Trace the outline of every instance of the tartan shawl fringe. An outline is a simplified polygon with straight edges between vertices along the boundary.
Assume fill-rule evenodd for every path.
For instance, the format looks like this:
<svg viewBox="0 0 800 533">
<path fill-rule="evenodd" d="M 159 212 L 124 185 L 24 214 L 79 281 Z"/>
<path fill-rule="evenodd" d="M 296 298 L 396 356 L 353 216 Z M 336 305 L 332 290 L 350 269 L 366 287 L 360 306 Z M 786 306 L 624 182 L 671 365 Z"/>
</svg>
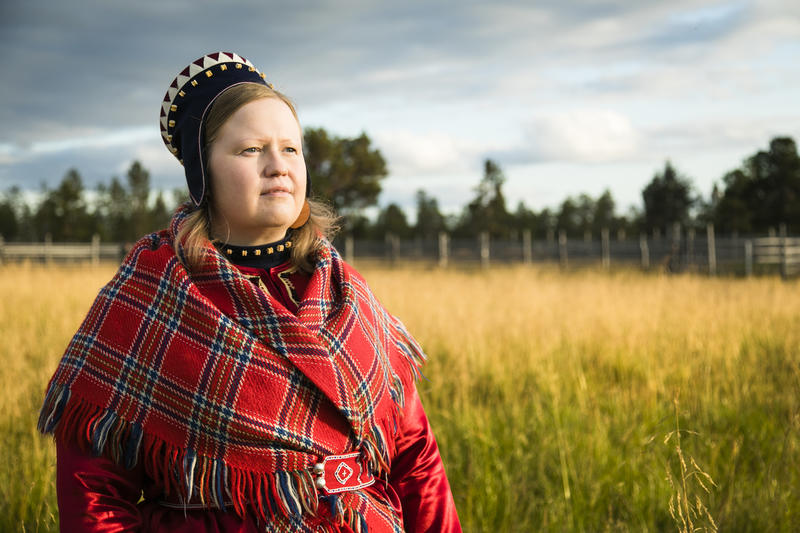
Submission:
<svg viewBox="0 0 800 533">
<path fill-rule="evenodd" d="M 113 280 L 101 292 L 67 350 L 48 387 L 38 421 L 38 430 L 133 469 L 141 460 L 147 475 L 164 486 L 165 495 L 182 502 L 199 501 L 211 508 L 231 506 L 240 517 L 250 512 L 265 522 L 281 517 L 297 520 L 318 514 L 320 502 L 329 504 L 334 521 L 357 531 L 367 531 L 368 516 L 386 518 L 384 511 L 360 490 L 320 497 L 309 467 L 324 455 L 356 449 L 376 476 L 388 477 L 392 435 L 396 432 L 406 388 L 421 376 L 420 367 L 426 357 L 399 321 L 385 312 L 364 283 L 327 242 L 309 286 L 310 298 L 299 311 L 319 340 L 309 341 L 286 313 L 276 312 L 274 301 L 241 276 L 236 269 L 209 247 L 205 269 L 191 281 L 172 250 L 172 238 L 187 212 L 179 208 L 170 230 L 144 237 L 131 251 L 120 269 L 133 280 L 138 273 L 156 293 L 149 295 L 142 284 Z M 222 365 L 226 349 L 242 351 L 247 342 L 253 342 L 248 361 L 237 360 L 239 381 L 227 376 L 226 398 L 236 398 L 241 406 L 245 382 L 255 360 L 278 376 L 268 387 L 283 386 L 283 411 L 297 409 L 309 434 L 276 442 L 276 435 L 290 435 L 298 428 L 285 420 L 259 419 L 261 405 L 277 401 L 268 396 L 248 405 L 247 417 L 235 407 L 212 414 L 272 424 L 277 428 L 262 435 L 257 428 L 242 426 L 271 447 L 240 456 L 251 448 L 231 445 L 232 438 L 241 438 L 241 427 L 230 424 L 225 432 L 190 418 L 208 419 L 208 413 L 185 412 L 170 422 L 181 430 L 178 438 L 153 421 L 174 405 L 160 405 L 158 414 L 152 402 L 178 402 L 183 396 L 164 399 L 164 390 L 154 395 L 170 357 L 175 358 L 157 334 L 156 322 L 173 323 L 207 320 L 206 313 L 213 318 L 208 335 L 224 338 L 199 345 L 201 350 L 217 347 L 199 365 Z M 172 302 L 154 310 L 139 311 L 140 329 L 151 334 L 145 343 L 125 345 L 104 340 L 101 324 L 116 312 L 113 306 L 123 299 L 128 312 L 137 305 L 128 299 L 135 293 L 143 301 Z M 199 310 L 183 302 L 182 307 L 169 299 L 181 300 L 183 290 L 195 294 L 199 285 L 230 291 L 232 302 L 207 289 L 211 307 Z M 191 385 L 184 396 L 193 398 L 192 410 L 224 399 L 199 383 Z M 140 254 L 157 253 L 168 256 L 161 279 L 151 279 L 158 269 L 139 268 Z M 313 428 L 315 417 L 340 416 L 347 421 L 321 431 Z M 145 377 L 156 382 L 146 399 L 137 394 Z M 362 331 L 367 340 L 349 348 L 355 331 Z M 357 359 L 366 347 L 375 350 L 370 359 Z M 332 362 L 316 376 L 317 369 L 328 356 Z M 110 370 L 114 378 L 104 382 L 97 376 Z M 128 371 L 131 376 L 121 383 L 116 371 Z M 315 356 L 321 343 L 331 355 Z M 179 362 L 193 361 L 180 353 Z M 329 404 L 334 416 L 319 405 Z M 124 360 L 118 369 L 112 362 Z"/>
<path fill-rule="evenodd" d="M 53 434 L 57 439 L 78 444 L 83 451 L 105 456 L 129 469 L 135 467 L 140 456 L 144 461 L 144 470 L 149 477 L 159 481 L 165 490 L 164 496 L 170 496 L 182 502 L 188 502 L 194 499 L 211 508 L 222 509 L 231 505 L 239 516 L 244 516 L 249 508 L 256 511 L 258 518 L 265 522 L 280 516 L 301 520 L 304 513 L 315 517 L 318 509 L 318 499 L 313 477 L 308 469 L 289 472 L 258 473 L 233 467 L 219 460 L 199 455 L 192 450 L 173 446 L 160 439 L 143 433 L 140 425 L 123 420 L 111 411 L 94 406 L 83 400 L 69 401 L 70 391 L 64 387 L 54 387 L 49 392 L 39 422 L 40 431 Z M 335 516 L 340 524 L 346 524 L 355 529 L 362 526 L 360 512 L 343 508 L 339 502 Z"/>
</svg>

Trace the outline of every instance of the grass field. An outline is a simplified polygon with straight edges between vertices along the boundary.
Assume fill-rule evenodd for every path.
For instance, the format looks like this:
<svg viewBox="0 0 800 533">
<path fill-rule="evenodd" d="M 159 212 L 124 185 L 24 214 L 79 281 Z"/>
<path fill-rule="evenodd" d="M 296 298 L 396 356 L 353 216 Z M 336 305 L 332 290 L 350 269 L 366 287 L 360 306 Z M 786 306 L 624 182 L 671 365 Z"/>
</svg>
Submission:
<svg viewBox="0 0 800 533">
<path fill-rule="evenodd" d="M 495 269 L 485 272 L 366 268 L 361 269 L 387 307 L 401 318 L 430 355 L 420 391 L 438 439 L 465 532 L 511 531 L 800 531 L 800 282 L 772 278 L 730 279 L 584 271 L 564 274 L 544 268 Z M 0 268 L 0 450 L 0 531 L 57 531 L 53 442 L 36 434 L 35 422 L 44 386 L 69 339 L 101 285 L 113 274 L 113 268 L 54 268 L 9 266 Z"/>
</svg>

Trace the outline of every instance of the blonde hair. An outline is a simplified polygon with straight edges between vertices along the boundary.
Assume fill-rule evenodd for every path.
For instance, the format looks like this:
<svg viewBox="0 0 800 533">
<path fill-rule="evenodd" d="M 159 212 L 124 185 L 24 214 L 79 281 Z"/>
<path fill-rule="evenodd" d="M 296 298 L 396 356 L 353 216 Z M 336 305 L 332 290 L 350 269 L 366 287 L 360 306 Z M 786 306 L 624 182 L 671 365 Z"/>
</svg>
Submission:
<svg viewBox="0 0 800 533">
<path fill-rule="evenodd" d="M 307 199 L 310 210 L 309 220 L 301 227 L 293 231 L 291 254 L 290 260 L 294 266 L 308 273 L 313 271 L 317 253 L 323 245 L 323 239 L 331 240 L 338 229 L 338 218 L 330 207 L 322 201 Z M 285 95 L 265 85 L 254 83 L 245 83 L 233 86 L 222 93 L 215 101 L 209 111 L 205 124 L 204 155 L 208 154 L 211 146 L 222 126 L 235 112 L 247 103 L 264 98 L 275 98 L 285 103 L 300 124 L 294 104 Z M 213 246 L 211 235 L 211 212 L 208 192 L 203 202 L 190 213 L 181 224 L 174 245 L 176 253 L 190 271 L 198 268 L 202 262 L 209 246 Z"/>
</svg>

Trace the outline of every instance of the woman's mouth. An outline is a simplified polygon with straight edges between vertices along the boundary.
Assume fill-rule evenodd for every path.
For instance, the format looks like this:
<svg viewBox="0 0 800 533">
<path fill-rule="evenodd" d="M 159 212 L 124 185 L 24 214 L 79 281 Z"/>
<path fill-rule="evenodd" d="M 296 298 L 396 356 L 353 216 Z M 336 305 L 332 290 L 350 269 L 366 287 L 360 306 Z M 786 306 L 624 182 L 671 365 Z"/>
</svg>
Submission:
<svg viewBox="0 0 800 533">
<path fill-rule="evenodd" d="M 287 188 L 283 187 L 272 187 L 267 189 L 261 193 L 261 196 L 278 196 L 291 195 L 291 191 Z"/>
</svg>

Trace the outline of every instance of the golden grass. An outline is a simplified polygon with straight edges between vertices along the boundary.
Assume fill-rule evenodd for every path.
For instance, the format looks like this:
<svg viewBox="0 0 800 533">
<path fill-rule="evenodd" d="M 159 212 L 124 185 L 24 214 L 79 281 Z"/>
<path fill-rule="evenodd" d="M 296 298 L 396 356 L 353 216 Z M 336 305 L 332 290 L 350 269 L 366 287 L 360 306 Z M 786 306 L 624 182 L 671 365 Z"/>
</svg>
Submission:
<svg viewBox="0 0 800 533">
<path fill-rule="evenodd" d="M 430 355 L 420 391 L 436 433 L 466 531 L 630 531 L 682 529 L 681 516 L 690 512 L 694 530 L 793 530 L 800 511 L 800 283 L 772 278 L 735 279 L 649 275 L 633 271 L 564 273 L 548 268 L 497 268 L 486 271 L 388 269 L 368 265 L 362 272 L 387 308 L 400 317 Z M 52 442 L 35 434 L 36 411 L 45 385 L 67 343 L 99 289 L 111 276 L 115 268 L 0 266 L 0 358 L 0 447 L 6 451 L 0 461 L 0 493 L 0 529 L 56 530 Z"/>
</svg>

